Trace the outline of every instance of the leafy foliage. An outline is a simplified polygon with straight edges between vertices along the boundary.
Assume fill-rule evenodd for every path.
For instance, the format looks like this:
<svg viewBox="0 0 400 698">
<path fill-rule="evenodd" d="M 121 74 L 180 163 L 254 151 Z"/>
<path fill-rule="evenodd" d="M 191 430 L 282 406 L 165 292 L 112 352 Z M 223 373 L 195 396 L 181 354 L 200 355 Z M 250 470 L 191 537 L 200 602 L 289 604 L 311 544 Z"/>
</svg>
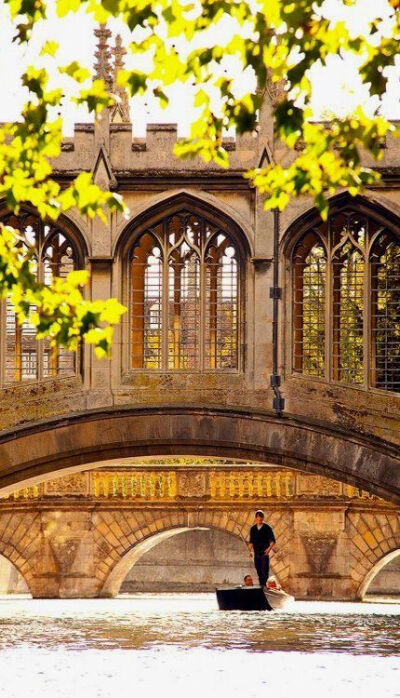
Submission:
<svg viewBox="0 0 400 698">
<path fill-rule="evenodd" d="M 84 338 L 86 342 L 95 346 L 96 355 L 101 358 L 109 353 L 112 340 L 112 325 L 117 324 L 126 309 L 114 299 L 103 301 L 89 301 L 85 300 L 80 289 L 88 280 L 88 271 L 71 271 L 65 279 L 58 278 L 49 286 L 39 282 L 34 272 L 33 251 L 27 253 L 19 246 L 16 231 L 8 226 L 1 226 L 0 245 L 0 287 L 2 291 L 1 297 L 9 296 L 21 323 L 28 319 L 36 327 L 38 339 L 48 336 L 57 345 L 61 344 L 72 350 L 76 349 L 80 340 Z"/>
<path fill-rule="evenodd" d="M 334 118 L 327 124 L 311 122 L 312 93 L 311 70 L 316 65 L 325 66 L 331 56 L 356 57 L 360 66 L 360 75 L 371 96 L 382 98 L 386 89 L 389 69 L 394 66 L 398 52 L 400 29 L 399 4 L 397 0 L 387 0 L 385 10 L 371 19 L 368 31 L 359 36 L 345 20 L 332 18 L 325 0 L 202 0 L 55 0 L 58 15 L 62 17 L 83 8 L 102 23 L 113 17 L 121 18 L 133 33 L 130 49 L 137 56 L 147 56 L 151 65 L 149 70 L 120 71 L 119 83 L 135 95 L 150 91 L 164 107 L 168 102 L 168 87 L 177 82 L 193 85 L 198 118 L 192 123 L 190 137 L 176 144 L 175 154 L 181 157 L 199 156 L 223 167 L 229 167 L 229 158 L 223 142 L 224 130 L 234 127 L 238 134 L 255 131 L 264 93 L 274 91 L 285 81 L 273 108 L 275 134 L 295 154 L 288 164 L 272 163 L 247 175 L 266 198 L 266 207 L 284 209 L 292 196 L 311 195 L 324 218 L 328 215 L 328 198 L 339 188 L 347 188 L 353 195 L 378 179 L 377 171 L 362 165 L 362 151 L 368 151 L 376 160 L 381 156 L 381 142 L 389 132 L 395 134 L 395 127 L 381 116 L 369 116 L 360 109 L 345 118 Z M 62 99 L 61 89 L 48 90 L 48 74 L 43 68 L 29 67 L 20 80 L 30 93 L 19 123 L 0 127 L 0 192 L 10 209 L 16 212 L 25 201 L 34 204 L 41 216 L 53 219 L 74 206 L 87 216 L 105 216 L 105 209 L 124 211 L 122 200 L 115 194 L 99 190 L 85 173 L 63 191 L 52 176 L 51 160 L 60 154 L 62 120 L 51 115 Z M 99 327 L 110 315 L 100 302 L 92 308 L 73 302 L 84 276 L 55 284 L 53 290 L 37 289 L 17 253 L 3 227 L 0 261 L 0 293 L 10 294 L 22 319 L 28 306 L 22 295 L 33 293 L 28 302 L 37 305 L 36 324 L 41 335 L 50 334 L 54 342 L 73 346 L 75 333 L 108 352 L 111 340 L 110 330 Z M 88 85 L 88 72 L 75 61 L 59 70 L 77 84 L 78 94 L 74 99 L 96 114 L 113 103 L 103 81 L 95 80 Z M 45 0 L 5 0 L 15 24 L 16 41 L 29 42 L 33 27 L 48 14 Z M 343 17 L 355 0 L 337 0 L 337 17 Z M 57 53 L 57 43 L 48 39 L 41 52 L 53 58 Z M 248 90 L 239 89 L 236 76 L 246 73 Z M 65 317 L 60 309 L 70 307 Z"/>
</svg>

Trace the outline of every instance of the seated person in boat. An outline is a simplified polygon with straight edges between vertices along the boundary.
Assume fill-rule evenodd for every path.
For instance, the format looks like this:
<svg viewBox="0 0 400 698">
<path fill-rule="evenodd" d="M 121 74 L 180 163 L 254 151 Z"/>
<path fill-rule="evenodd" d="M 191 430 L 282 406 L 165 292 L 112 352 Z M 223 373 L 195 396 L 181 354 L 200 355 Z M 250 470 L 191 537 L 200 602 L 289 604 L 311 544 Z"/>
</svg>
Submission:
<svg viewBox="0 0 400 698">
<path fill-rule="evenodd" d="M 269 574 L 269 555 L 275 545 L 276 541 L 272 528 L 264 520 L 265 516 L 263 510 L 257 510 L 255 514 L 255 524 L 250 528 L 249 543 L 250 555 L 254 557 L 254 563 L 259 580 L 260 586 L 264 587 L 267 582 Z"/>
<path fill-rule="evenodd" d="M 250 574 L 246 574 L 244 578 L 244 586 L 249 587 L 253 587 L 253 579 L 251 575 Z"/>
<path fill-rule="evenodd" d="M 267 580 L 267 587 L 268 591 L 269 589 L 277 591 L 281 591 L 282 590 L 276 578 L 272 576 L 272 577 Z"/>
</svg>

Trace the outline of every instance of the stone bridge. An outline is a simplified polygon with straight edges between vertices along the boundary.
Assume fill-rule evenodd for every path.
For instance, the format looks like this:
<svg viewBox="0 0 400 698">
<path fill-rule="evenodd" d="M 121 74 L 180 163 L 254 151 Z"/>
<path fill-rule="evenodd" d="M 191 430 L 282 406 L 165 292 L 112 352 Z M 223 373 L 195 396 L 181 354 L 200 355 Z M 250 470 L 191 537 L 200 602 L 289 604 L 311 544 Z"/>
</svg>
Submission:
<svg viewBox="0 0 400 698">
<path fill-rule="evenodd" d="M 299 469 L 337 479 L 367 490 L 396 503 L 400 503 L 400 455 L 398 446 L 373 435 L 367 436 L 315 420 L 286 415 L 280 418 L 270 412 L 262 410 L 204 406 L 164 405 L 143 407 L 125 406 L 87 411 L 30 423 L 0 432 L 0 492 L 10 491 L 17 485 L 53 476 L 59 471 L 121 458 L 166 455 L 189 455 L 244 459 Z"/>
<path fill-rule="evenodd" d="M 246 536 L 256 507 L 263 507 L 276 533 L 278 546 L 271 562 L 273 571 L 284 587 L 298 598 L 319 599 L 361 599 L 375 574 L 400 551 L 400 510 L 392 503 L 340 481 L 287 468 L 250 463 L 176 458 L 139 462 L 132 460 L 111 466 L 78 472 L 24 487 L 0 498 L 0 553 L 20 571 L 33 597 L 95 597 L 116 595 L 130 569 L 150 549 L 170 537 L 192 529 L 217 529 L 237 537 Z"/>
</svg>

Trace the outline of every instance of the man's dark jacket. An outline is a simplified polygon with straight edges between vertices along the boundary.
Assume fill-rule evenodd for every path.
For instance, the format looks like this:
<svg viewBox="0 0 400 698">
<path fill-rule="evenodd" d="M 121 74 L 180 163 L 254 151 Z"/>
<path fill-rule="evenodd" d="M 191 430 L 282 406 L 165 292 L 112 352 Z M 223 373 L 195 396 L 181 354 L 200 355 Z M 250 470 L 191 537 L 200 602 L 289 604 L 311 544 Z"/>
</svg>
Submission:
<svg viewBox="0 0 400 698">
<path fill-rule="evenodd" d="M 276 540 L 272 528 L 264 522 L 259 530 L 255 523 L 250 529 L 250 542 L 253 546 L 255 554 L 259 554 L 263 553 L 269 546 L 273 541 L 275 544 Z"/>
</svg>

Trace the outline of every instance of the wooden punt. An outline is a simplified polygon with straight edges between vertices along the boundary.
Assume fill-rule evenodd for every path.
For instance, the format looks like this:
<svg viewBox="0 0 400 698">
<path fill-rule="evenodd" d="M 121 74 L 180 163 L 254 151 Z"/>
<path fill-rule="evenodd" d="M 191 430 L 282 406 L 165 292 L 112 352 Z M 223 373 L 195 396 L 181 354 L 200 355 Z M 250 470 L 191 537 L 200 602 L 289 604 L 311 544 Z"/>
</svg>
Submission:
<svg viewBox="0 0 400 698">
<path fill-rule="evenodd" d="M 231 587 L 217 588 L 216 593 L 218 605 L 220 610 L 242 610 L 246 611 L 255 610 L 273 610 L 263 590 L 260 586 L 245 587 L 241 585 L 236 587 Z"/>
</svg>

